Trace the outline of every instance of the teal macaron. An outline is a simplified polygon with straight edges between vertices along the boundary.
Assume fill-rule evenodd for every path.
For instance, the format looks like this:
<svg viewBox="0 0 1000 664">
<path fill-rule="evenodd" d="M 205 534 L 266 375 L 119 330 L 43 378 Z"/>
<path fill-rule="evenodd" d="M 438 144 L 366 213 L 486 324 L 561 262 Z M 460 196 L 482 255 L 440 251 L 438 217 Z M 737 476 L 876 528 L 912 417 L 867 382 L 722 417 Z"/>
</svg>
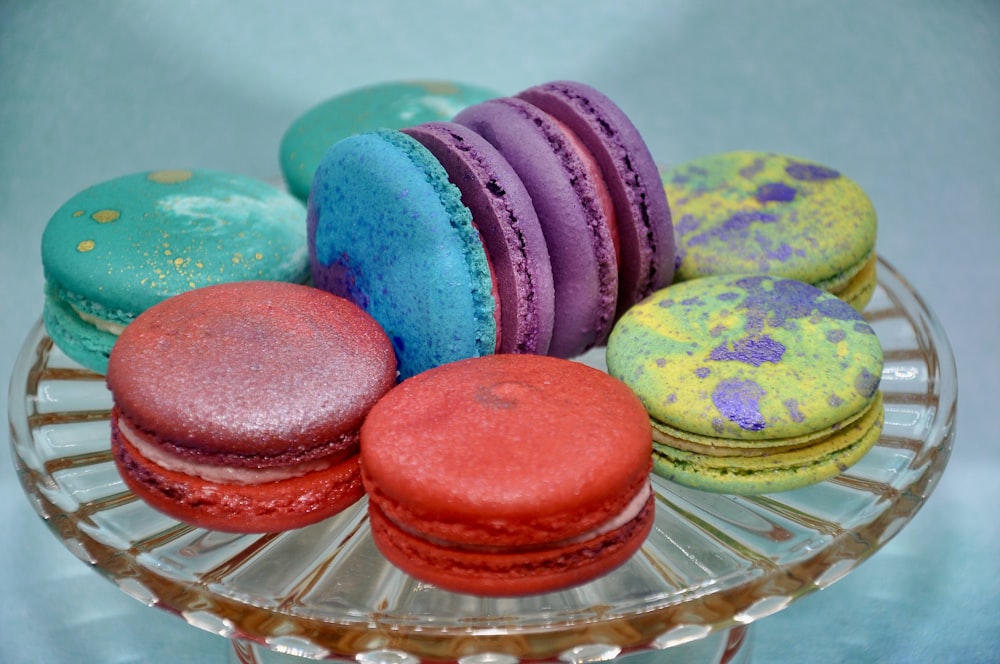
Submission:
<svg viewBox="0 0 1000 664">
<path fill-rule="evenodd" d="M 427 122 L 451 120 L 453 116 L 466 107 L 499 96 L 498 92 L 479 86 L 456 82 L 427 80 L 385 82 L 354 89 L 332 97 L 310 108 L 292 122 L 282 137 L 279 149 L 279 159 L 281 171 L 290 192 L 303 201 L 307 199 L 315 173 L 326 151 L 337 141 L 355 134 L 380 128 L 400 129 Z"/>
<path fill-rule="evenodd" d="M 60 349 L 87 369 L 103 374 L 116 337 L 136 316 L 157 303 L 179 293 L 213 283 L 252 280 L 304 282 L 308 279 L 308 254 L 305 229 L 306 206 L 292 196 L 264 182 L 247 177 L 209 170 L 161 170 L 130 174 L 99 183 L 70 198 L 50 218 L 42 235 L 41 254 L 45 282 L 44 324 L 49 335 Z"/>
<path fill-rule="evenodd" d="M 656 293 L 628 311 L 617 323 L 607 343 L 608 371 L 631 387 L 646 407 L 654 429 L 654 470 L 664 477 L 695 488 L 728 493 L 754 494 L 795 488 L 829 478 L 855 463 L 878 439 L 882 424 L 880 382 L 883 363 L 882 347 L 871 326 L 854 307 L 826 291 L 800 281 L 760 275 L 721 275 L 677 283 Z"/>
</svg>

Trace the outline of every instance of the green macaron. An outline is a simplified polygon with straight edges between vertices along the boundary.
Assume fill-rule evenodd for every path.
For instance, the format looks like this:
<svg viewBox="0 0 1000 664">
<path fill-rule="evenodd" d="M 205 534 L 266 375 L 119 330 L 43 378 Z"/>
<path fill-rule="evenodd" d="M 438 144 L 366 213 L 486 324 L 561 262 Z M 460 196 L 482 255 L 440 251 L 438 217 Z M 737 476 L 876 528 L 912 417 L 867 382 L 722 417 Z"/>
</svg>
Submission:
<svg viewBox="0 0 1000 664">
<path fill-rule="evenodd" d="M 665 478 L 696 488 L 724 493 L 757 494 L 800 487 L 832 477 L 856 462 L 878 440 L 883 420 L 879 387 L 883 362 L 881 345 L 872 328 L 854 307 L 824 290 L 796 280 L 759 275 L 719 275 L 675 284 L 654 294 L 622 315 L 609 338 L 606 357 L 609 371 L 630 386 L 647 408 L 654 428 L 654 470 Z"/>
<path fill-rule="evenodd" d="M 674 280 L 680 281 L 719 274 L 763 274 L 800 280 L 829 291 L 862 310 L 871 297 L 876 281 L 876 212 L 868 196 L 858 184 L 835 169 L 797 157 L 764 152 L 738 151 L 700 157 L 663 172 L 662 177 L 673 215 L 680 261 Z"/>
<path fill-rule="evenodd" d="M 384 82 L 351 90 L 332 97 L 310 108 L 294 120 L 282 137 L 279 149 L 279 161 L 282 173 L 290 192 L 303 201 L 307 199 L 314 175 L 326 151 L 336 142 L 355 134 L 381 128 L 400 129 L 428 122 L 449 120 L 465 107 L 500 96 L 498 92 L 478 86 L 449 81 L 413 80 Z"/>
<path fill-rule="evenodd" d="M 56 211 L 43 232 L 41 250 L 45 284 L 44 322 L 51 339 L 71 358 L 92 371 L 105 373 L 110 352 L 119 334 L 138 314 L 172 295 L 212 283 L 252 280 L 303 282 L 309 278 L 304 205 L 294 197 L 260 180 L 208 170 L 162 170 L 125 175 L 93 186 L 72 197 Z"/>
</svg>

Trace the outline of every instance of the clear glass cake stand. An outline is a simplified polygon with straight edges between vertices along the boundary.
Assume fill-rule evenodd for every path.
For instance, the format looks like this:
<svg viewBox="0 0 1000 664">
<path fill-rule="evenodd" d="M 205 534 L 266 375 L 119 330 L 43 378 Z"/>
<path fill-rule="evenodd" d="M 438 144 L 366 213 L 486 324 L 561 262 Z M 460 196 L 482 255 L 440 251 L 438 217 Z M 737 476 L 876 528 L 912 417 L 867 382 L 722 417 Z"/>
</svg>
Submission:
<svg viewBox="0 0 1000 664">
<path fill-rule="evenodd" d="M 62 545 L 140 602 L 178 615 L 192 625 L 232 640 L 231 662 L 269 662 L 290 657 L 355 661 L 364 664 L 456 660 L 464 664 L 513 664 L 521 660 L 584 662 L 614 659 L 733 662 L 747 659 L 747 626 L 844 577 L 898 533 L 929 497 L 946 466 L 955 436 L 957 378 L 953 355 L 941 324 L 902 276 L 881 259 L 879 285 L 865 313 L 882 342 L 886 359 L 882 385 L 886 407 L 884 432 L 876 447 L 858 464 L 832 480 L 795 491 L 753 498 L 701 493 L 654 478 L 657 505 L 654 530 L 638 554 L 614 573 L 583 586 L 557 593 L 513 599 L 486 598 L 449 593 L 418 582 L 390 566 L 371 543 L 364 500 L 334 518 L 301 530 L 269 535 L 234 535 L 192 528 L 157 513 L 133 496 L 119 479 L 109 453 L 109 396 L 102 377 L 85 371 L 53 347 L 40 322 L 31 330 L 17 359 L 11 382 L 9 409 L 14 464 L 28 499 Z M 582 359 L 601 367 L 600 351 Z"/>
</svg>

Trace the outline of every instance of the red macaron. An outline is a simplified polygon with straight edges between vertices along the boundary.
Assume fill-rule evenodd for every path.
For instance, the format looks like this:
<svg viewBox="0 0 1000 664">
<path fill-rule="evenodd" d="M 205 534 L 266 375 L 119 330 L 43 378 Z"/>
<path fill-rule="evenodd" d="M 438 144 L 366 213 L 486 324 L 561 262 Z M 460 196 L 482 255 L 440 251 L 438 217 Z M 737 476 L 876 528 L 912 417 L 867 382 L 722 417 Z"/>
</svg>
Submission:
<svg viewBox="0 0 1000 664">
<path fill-rule="evenodd" d="M 435 368 L 400 383 L 373 407 L 361 430 L 362 479 L 369 497 L 369 516 L 375 544 L 388 560 L 414 577 L 450 591 L 491 596 L 514 596 L 554 591 L 586 582 L 614 570 L 637 551 L 652 527 L 654 500 L 650 485 L 652 435 L 648 417 L 633 393 L 618 380 L 579 362 L 536 355 L 504 354 L 457 361 Z"/>
<path fill-rule="evenodd" d="M 171 298 L 144 312 L 121 334 L 112 351 L 106 380 L 114 401 L 112 417 L 112 451 L 121 476 L 132 491 L 156 509 L 191 525 L 232 532 L 274 532 L 308 525 L 336 513 L 363 497 L 358 452 L 360 427 L 371 406 L 396 383 L 396 363 L 391 344 L 382 329 L 355 304 L 317 289 L 283 282 L 239 282 L 203 287 Z"/>
</svg>

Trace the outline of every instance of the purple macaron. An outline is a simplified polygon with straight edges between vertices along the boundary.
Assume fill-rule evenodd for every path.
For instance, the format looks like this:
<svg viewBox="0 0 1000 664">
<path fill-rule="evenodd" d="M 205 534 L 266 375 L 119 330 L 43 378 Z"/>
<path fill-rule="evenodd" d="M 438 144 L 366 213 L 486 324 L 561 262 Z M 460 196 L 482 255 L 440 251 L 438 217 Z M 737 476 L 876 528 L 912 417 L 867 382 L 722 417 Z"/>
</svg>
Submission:
<svg viewBox="0 0 1000 664">
<path fill-rule="evenodd" d="M 517 98 L 501 98 L 470 106 L 455 116 L 454 121 L 469 128 L 483 137 L 496 148 L 511 165 L 529 193 L 544 234 L 551 262 L 555 296 L 555 322 L 548 354 L 559 357 L 573 357 L 604 341 L 614 321 L 618 290 L 618 270 L 613 225 L 601 203 L 601 182 L 596 182 L 572 138 L 558 121 L 534 105 Z"/>
<path fill-rule="evenodd" d="M 599 164 L 614 203 L 620 247 L 618 310 L 619 314 L 651 293 L 671 283 L 675 266 L 675 243 L 669 206 L 655 162 L 640 134 L 626 114 L 604 94 L 585 84 L 569 81 L 555 81 L 529 88 L 516 96 L 555 117 L 577 135 Z"/>
<path fill-rule="evenodd" d="M 422 144 L 443 166 L 452 182 L 460 191 L 463 204 L 469 208 L 490 260 L 498 294 L 500 316 L 498 352 L 544 354 L 548 352 L 553 330 L 554 304 L 553 276 L 547 246 L 532 200 L 520 179 L 511 166 L 489 142 L 465 126 L 447 122 L 432 122 L 401 130 Z"/>
</svg>

